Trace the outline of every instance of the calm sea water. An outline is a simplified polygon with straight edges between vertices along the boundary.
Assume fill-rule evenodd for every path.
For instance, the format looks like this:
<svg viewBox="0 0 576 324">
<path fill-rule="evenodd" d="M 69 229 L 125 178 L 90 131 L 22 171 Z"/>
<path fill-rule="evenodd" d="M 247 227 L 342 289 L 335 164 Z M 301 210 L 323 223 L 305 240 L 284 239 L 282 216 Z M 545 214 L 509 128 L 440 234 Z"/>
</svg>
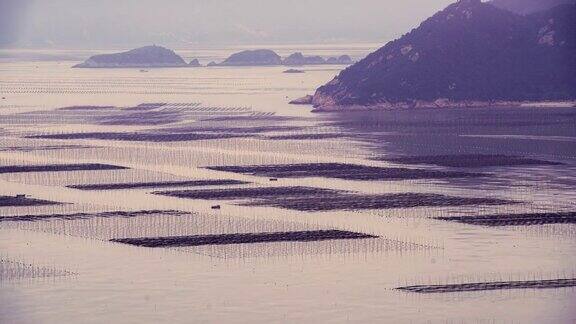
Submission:
<svg viewBox="0 0 576 324">
<path fill-rule="evenodd" d="M 232 68 L 132 69 L 70 69 L 76 60 L 96 51 L 27 52 L 24 59 L 14 59 L 15 52 L 7 52 L 0 67 L 0 166 L 95 163 L 123 166 L 131 169 L 14 173 L 0 173 L 0 195 L 25 194 L 29 197 L 63 203 L 59 205 L 24 207 L 0 207 L 1 219 L 23 215 L 47 215 L 152 210 L 179 210 L 187 214 L 142 215 L 135 217 L 55 217 L 38 221 L 0 221 L 0 321 L 4 323 L 133 323 L 166 321 L 177 322 L 383 322 L 564 323 L 576 320 L 576 292 L 574 288 L 492 291 L 421 295 L 394 290 L 405 285 L 575 278 L 576 227 L 572 224 L 490 227 L 443 221 L 434 217 L 573 211 L 576 192 L 576 111 L 566 108 L 531 108 L 392 111 L 315 114 L 309 106 L 288 106 L 287 101 L 310 93 L 337 74 L 342 66 L 303 67 L 304 74 L 283 74 L 284 67 Z M 515 201 L 505 205 L 430 206 L 381 209 L 338 208 L 328 211 L 301 211 L 268 206 L 246 206 L 246 200 L 195 200 L 152 194 L 159 190 L 289 187 L 297 186 L 349 191 L 360 196 L 405 193 L 434 194 L 468 198 L 489 198 Z M 313 177 L 281 178 L 210 170 L 205 167 L 224 166 L 294 164 L 299 163 L 335 163 L 448 172 L 483 172 L 483 177 L 398 180 L 390 181 L 354 180 L 343 177 Z M 115 238 L 304 231 L 336 229 L 380 236 L 375 240 L 346 240 L 311 242 L 289 242 L 169 248 L 147 248 L 108 242 Z M 464 168 L 423 164 L 398 164 L 387 160 L 402 156 L 461 155 L 512 155 L 562 164 Z M 209 187 L 148 188 L 95 191 L 78 190 L 66 186 L 103 184 L 226 179 L 250 183 Z M 287 45 L 275 49 L 283 55 L 299 49 L 308 54 L 331 55 L 350 54 L 357 60 L 374 48 L 357 45 L 295 48 Z M 221 60 L 236 49 L 207 49 L 181 52 L 187 59 L 198 58 L 204 63 Z M 316 205 L 313 196 L 306 203 Z"/>
</svg>

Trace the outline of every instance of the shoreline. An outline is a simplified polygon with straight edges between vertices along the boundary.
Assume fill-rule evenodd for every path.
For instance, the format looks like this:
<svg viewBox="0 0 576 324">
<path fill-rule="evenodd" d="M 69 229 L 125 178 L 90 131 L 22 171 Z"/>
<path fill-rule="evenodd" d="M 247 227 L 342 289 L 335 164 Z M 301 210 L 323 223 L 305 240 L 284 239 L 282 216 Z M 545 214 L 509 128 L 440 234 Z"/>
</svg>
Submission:
<svg viewBox="0 0 576 324">
<path fill-rule="evenodd" d="M 313 112 L 359 111 L 385 110 L 400 109 L 442 109 L 465 108 L 576 108 L 576 100 L 540 101 L 476 101 L 472 100 L 468 101 L 451 101 L 447 99 L 440 99 L 433 101 L 408 101 L 393 103 L 387 102 L 369 105 L 344 105 L 332 104 L 333 100 L 318 100 L 318 96 L 313 96 L 312 99 L 305 103 L 299 103 L 297 104 L 313 105 Z M 294 100 L 294 102 L 311 98 L 307 96 Z"/>
<path fill-rule="evenodd" d="M 563 108 L 569 109 L 570 108 L 576 108 L 576 102 L 561 102 L 557 103 L 544 102 L 540 103 L 526 103 L 504 104 L 496 105 L 488 103 L 470 106 L 466 106 L 458 105 L 437 107 L 439 106 L 420 106 L 416 107 L 395 105 L 387 106 L 376 105 L 368 106 L 362 106 L 358 105 L 352 106 L 337 106 L 315 107 L 313 108 L 312 112 L 318 113 L 329 112 L 344 112 L 369 111 L 411 109 L 458 109 L 467 108 L 471 109 L 480 108 L 492 108 L 496 109 L 501 108 Z"/>
</svg>

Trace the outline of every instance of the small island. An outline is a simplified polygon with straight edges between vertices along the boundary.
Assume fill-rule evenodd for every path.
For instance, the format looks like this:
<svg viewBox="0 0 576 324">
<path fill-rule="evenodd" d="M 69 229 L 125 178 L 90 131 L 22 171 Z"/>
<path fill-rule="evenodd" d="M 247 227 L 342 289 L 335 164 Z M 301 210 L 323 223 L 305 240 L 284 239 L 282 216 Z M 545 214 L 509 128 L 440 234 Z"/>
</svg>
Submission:
<svg viewBox="0 0 576 324">
<path fill-rule="evenodd" d="M 282 64 L 282 58 L 272 50 L 262 49 L 256 50 L 247 50 L 243 51 L 233 54 L 224 61 L 217 65 L 224 66 L 261 66 L 278 65 Z"/>
<path fill-rule="evenodd" d="M 221 63 L 212 62 L 207 66 L 290 66 L 314 65 L 335 64 L 349 65 L 353 63 L 351 57 L 347 55 L 343 55 L 338 57 L 331 57 L 327 59 L 320 56 L 306 56 L 300 52 L 293 53 L 284 59 L 274 51 L 267 49 L 260 49 L 256 50 L 246 50 L 233 54 Z"/>
<path fill-rule="evenodd" d="M 193 65 L 188 65 L 184 60 L 184 59 L 171 50 L 160 46 L 152 45 L 154 46 L 147 46 L 120 53 L 95 55 L 91 57 L 84 62 L 73 66 L 75 68 L 143 68 L 166 67 L 178 67 L 195 66 Z"/>
<path fill-rule="evenodd" d="M 298 52 L 292 54 L 283 60 L 283 64 L 286 65 L 291 66 L 308 65 L 323 64 L 327 63 L 325 59 L 319 56 L 304 56 L 302 53 Z"/>
<path fill-rule="evenodd" d="M 296 69 L 290 69 L 283 71 L 283 73 L 292 74 L 296 74 L 305 73 L 304 71 Z"/>
<path fill-rule="evenodd" d="M 338 57 L 331 57 L 326 60 L 326 63 L 329 64 L 339 64 L 348 65 L 353 63 L 352 58 L 348 55 L 342 55 Z"/>
<path fill-rule="evenodd" d="M 348 65 L 353 63 L 351 57 L 347 55 L 342 55 L 338 57 L 329 57 L 327 60 L 320 56 L 304 56 L 302 53 L 298 52 L 290 55 L 283 60 L 283 64 L 289 66 L 314 65 L 330 64 L 337 65 Z"/>
<path fill-rule="evenodd" d="M 311 105 L 313 100 L 314 99 L 312 95 L 306 95 L 306 96 L 299 98 L 293 100 L 289 102 L 289 104 L 296 105 Z"/>
</svg>

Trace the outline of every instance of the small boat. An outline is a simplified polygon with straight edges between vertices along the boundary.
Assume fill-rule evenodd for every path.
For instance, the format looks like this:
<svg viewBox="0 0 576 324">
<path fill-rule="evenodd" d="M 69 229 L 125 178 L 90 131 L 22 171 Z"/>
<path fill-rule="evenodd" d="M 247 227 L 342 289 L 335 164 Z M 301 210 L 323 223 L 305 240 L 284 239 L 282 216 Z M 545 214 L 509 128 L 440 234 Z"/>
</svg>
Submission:
<svg viewBox="0 0 576 324">
<path fill-rule="evenodd" d="M 221 206 L 219 205 L 215 205 L 210 208 L 216 210 L 222 209 L 221 208 Z"/>
</svg>

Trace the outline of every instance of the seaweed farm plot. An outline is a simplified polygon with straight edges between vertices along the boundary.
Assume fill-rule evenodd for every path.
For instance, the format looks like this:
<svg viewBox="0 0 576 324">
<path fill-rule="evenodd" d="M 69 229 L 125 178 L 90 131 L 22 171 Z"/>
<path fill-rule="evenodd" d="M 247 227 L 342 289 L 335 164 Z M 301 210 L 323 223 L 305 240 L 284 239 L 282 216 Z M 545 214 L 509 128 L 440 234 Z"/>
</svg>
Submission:
<svg viewBox="0 0 576 324">
<path fill-rule="evenodd" d="M 24 184 L 62 187 L 80 185 L 93 186 L 107 185 L 109 184 L 121 186 L 125 184 L 128 186 L 144 183 L 160 183 L 174 183 L 197 180 L 164 172 L 135 168 L 123 168 L 125 169 L 97 170 L 82 170 L 66 172 L 31 172 L 0 174 L 2 180 Z M 97 157 L 97 152 L 92 156 Z"/>
<path fill-rule="evenodd" d="M 72 133 L 50 134 L 28 136 L 28 138 L 47 139 L 59 139 L 68 140 L 81 139 L 104 140 L 122 141 L 145 142 L 173 142 L 194 141 L 220 139 L 226 139 L 240 137 L 244 137 L 247 135 L 235 134 L 224 134 L 202 133 L 192 132 L 194 133 L 180 133 L 170 134 L 164 133 L 142 132 L 88 132 L 84 133 Z"/>
<path fill-rule="evenodd" d="M 150 245 L 152 241 L 161 238 L 168 238 L 161 243 L 155 242 L 156 246 L 221 258 L 231 259 L 281 257 L 296 255 L 348 255 L 364 253 L 393 253 L 398 252 L 427 250 L 435 248 L 426 242 L 413 243 L 402 240 L 379 237 L 373 235 L 326 228 L 319 225 L 273 220 L 244 219 L 226 215 L 208 215 L 170 210 L 144 210 L 140 211 L 122 211 L 90 212 L 63 214 L 41 214 L 0 217 L 0 229 L 15 229 L 109 241 L 121 241 L 121 243 L 140 242 L 142 246 Z"/>
<path fill-rule="evenodd" d="M 411 156 L 392 158 L 379 158 L 379 160 L 403 164 L 418 164 L 433 165 L 449 167 L 473 168 L 488 167 L 528 166 L 544 166 L 548 165 L 553 166 L 562 165 L 562 163 L 551 161 L 542 160 L 517 156 L 497 155 L 475 154 L 469 154 L 465 155 L 443 155 L 421 156 Z"/>
<path fill-rule="evenodd" d="M 57 172 L 97 170 L 118 170 L 129 169 L 126 167 L 106 164 L 92 163 L 88 163 L 84 164 L 59 164 L 37 165 L 22 165 L 4 166 L 0 166 L 0 174 L 17 173 L 46 172 Z"/>
<path fill-rule="evenodd" d="M 40 145 L 36 146 L 18 146 L 0 147 L 0 152 L 24 152 L 45 151 L 67 150 L 78 149 L 89 149 L 96 148 L 92 146 L 80 145 Z"/>
<path fill-rule="evenodd" d="M 68 271 L 45 267 L 37 266 L 36 265 L 0 259 L 0 282 L 5 281 L 11 281 L 23 279 L 43 278 L 67 276 L 74 274 Z"/>
<path fill-rule="evenodd" d="M 369 238 L 341 239 L 320 240 L 308 241 L 288 241 L 260 242 L 236 244 L 214 245 L 186 246 L 173 248 L 180 251 L 197 253 L 223 259 L 233 259 L 262 258 L 265 260 L 272 258 L 282 258 L 292 256 L 317 258 L 319 256 L 342 256 L 347 257 L 364 256 L 387 256 L 400 254 L 405 255 L 409 253 L 428 253 L 438 247 L 424 242 L 415 243 L 403 240 L 393 239 L 383 237 Z"/>
<path fill-rule="evenodd" d="M 390 181 L 401 180 L 434 179 L 467 178 L 482 177 L 488 175 L 481 173 L 473 173 L 449 171 L 441 171 L 417 169 L 378 167 L 359 165 L 335 163 L 312 163 L 308 164 L 259 165 L 245 166 L 212 166 L 207 168 L 212 170 L 239 173 L 250 175 L 278 178 L 292 178 L 315 177 L 332 178 L 350 180 L 386 180 Z"/>
<path fill-rule="evenodd" d="M 184 120 L 184 111 L 179 107 L 170 107 L 163 103 L 146 103 L 133 107 L 129 107 L 121 109 L 117 109 L 118 113 L 102 115 L 95 118 L 94 123 L 102 125 L 161 125 L 174 123 Z M 187 106 L 191 108 L 199 106 L 199 103 L 192 103 Z"/>
<path fill-rule="evenodd" d="M 211 200 L 241 200 L 240 205 L 247 206 L 259 206 L 274 207 L 302 211 L 323 211 L 346 210 L 380 209 L 426 207 L 472 206 L 513 204 L 513 201 L 490 198 L 478 198 L 456 197 L 437 194 L 406 193 L 374 195 L 363 195 L 344 191 L 307 187 L 263 187 L 259 188 L 210 189 L 198 190 L 161 191 L 153 193 L 155 194 L 180 198 Z"/>
<path fill-rule="evenodd" d="M 258 115 L 248 115 L 238 123 L 234 124 L 224 121 L 205 120 L 204 117 L 193 114 L 184 119 L 173 122 L 179 122 L 173 126 L 170 122 L 153 124 L 151 120 L 148 124 L 159 127 L 150 128 L 128 132 L 102 132 L 98 131 L 92 132 L 57 133 L 40 133 L 28 135 L 27 138 L 36 139 L 58 139 L 62 140 L 85 139 L 150 142 L 174 142 L 219 139 L 238 138 L 254 138 L 263 133 L 274 133 L 292 131 L 300 131 L 305 127 L 301 126 L 282 125 L 277 121 L 272 122 L 258 118 Z M 106 125 L 116 126 L 124 124 L 138 126 L 137 122 L 145 123 L 147 119 L 152 112 L 148 111 L 142 112 L 138 111 L 124 117 L 123 121 L 117 120 L 112 121 L 112 117 L 107 117 Z M 222 112 L 234 112 L 234 108 L 229 110 L 222 108 Z M 214 109 L 205 109 L 206 113 L 218 111 Z M 135 119 L 132 123 L 126 122 L 127 118 Z M 184 109 L 187 114 L 191 114 L 190 110 Z"/>
<path fill-rule="evenodd" d="M 273 122 L 283 122 L 292 120 L 296 119 L 293 117 L 289 117 L 285 116 L 277 115 L 273 113 L 262 113 L 258 114 L 254 114 L 243 116 L 224 116 L 208 118 L 202 121 L 220 122 L 237 123 L 242 122 L 240 123 L 251 122 L 264 122 L 268 123 Z"/>
<path fill-rule="evenodd" d="M 468 216 L 442 217 L 436 219 L 442 220 L 474 225 L 493 226 L 524 226 L 550 224 L 576 224 L 576 212 L 549 212 L 547 213 L 535 213 L 513 214 L 490 215 Z"/>
<path fill-rule="evenodd" d="M 351 322 L 476 322 L 565 323 L 574 319 L 576 252 L 576 161 L 576 110 L 564 108 L 384 109 L 358 109 L 315 113 L 312 106 L 291 106 L 287 100 L 308 94 L 336 76 L 345 66 L 309 66 L 303 75 L 285 75 L 281 66 L 126 69 L 71 69 L 72 62 L 28 61 L 10 56 L 30 50 L 5 49 L 0 53 L 0 177 L 0 322 L 82 323 L 88 317 L 98 323 L 145 322 L 168 316 L 174 322 L 320 322 L 344 320 Z M 379 45 L 310 44 L 300 48 L 278 44 L 273 47 L 282 58 L 296 51 L 329 57 L 342 50 L 359 60 Z M 180 49 L 186 61 L 221 62 L 240 46 Z M 75 59 L 98 53 L 93 49 L 44 51 L 58 55 L 70 52 Z M 365 53 L 356 47 L 371 47 Z"/>
<path fill-rule="evenodd" d="M 354 239 L 377 238 L 376 236 L 359 233 L 335 230 L 320 230 L 316 231 L 283 232 L 267 233 L 251 233 L 233 234 L 211 235 L 188 236 L 172 237 L 137 238 L 114 239 L 110 241 L 121 243 L 146 247 L 178 247 L 191 246 L 214 245 L 224 245 L 254 243 L 285 242 L 305 242 L 331 240 Z"/>
<path fill-rule="evenodd" d="M 112 190 L 135 189 L 157 188 L 162 187 L 194 187 L 215 186 L 248 184 L 248 182 L 236 180 L 218 179 L 216 180 L 200 180 L 178 181 L 169 181 L 147 182 L 119 183 L 88 184 L 70 185 L 66 187 L 82 190 Z"/>
<path fill-rule="evenodd" d="M 169 191 L 162 191 L 154 192 L 154 194 L 179 198 L 213 200 L 232 200 L 255 199 L 259 199 L 268 198 L 273 199 L 276 197 L 286 198 L 287 197 L 315 197 L 325 195 L 334 195 L 340 192 L 335 190 L 296 186 L 294 187 L 268 187 L 246 188 L 222 189 L 189 190 Z"/>
<path fill-rule="evenodd" d="M 286 135 L 268 136 L 267 139 L 270 140 L 312 140 L 333 139 L 343 138 L 347 137 L 343 134 L 327 134 L 329 133 L 321 134 L 316 134 L 310 133 L 312 134 L 296 134 Z"/>
<path fill-rule="evenodd" d="M 265 80 L 259 77 L 225 75 L 230 71 L 196 70 L 193 76 L 174 75 L 169 71 L 156 71 L 154 77 L 149 77 L 145 74 L 137 75 L 130 75 L 135 70 L 126 69 L 126 75 L 113 75 L 105 73 L 103 76 L 85 75 L 81 72 L 74 71 L 72 75 L 61 75 L 62 71 L 58 71 L 58 77 L 47 74 L 24 80 L 18 76 L 4 77 L 2 84 L 2 92 L 7 95 L 20 94 L 75 96 L 87 95 L 104 97 L 109 96 L 136 96 L 148 100 L 153 97 L 160 101 L 171 96 L 176 101 L 185 100 L 196 95 L 215 95 L 226 97 L 247 93 L 258 93 L 273 91 L 279 93 L 288 90 L 283 86 L 274 85 L 268 75 Z M 220 59 L 224 57 L 218 54 L 218 58 L 211 57 L 211 59 Z"/>
<path fill-rule="evenodd" d="M 548 289 L 553 288 L 576 287 L 576 281 L 575 277 L 570 279 L 535 280 L 529 281 L 513 281 L 491 282 L 468 283 L 462 284 L 434 285 L 423 285 L 399 287 L 398 290 L 417 293 L 451 293 L 477 291 L 496 290 L 519 289 Z"/>
<path fill-rule="evenodd" d="M 312 256 L 355 255 L 368 253 L 373 255 L 414 252 L 431 250 L 436 247 L 425 243 L 415 243 L 381 237 L 375 235 L 332 229 L 306 229 L 308 230 L 273 232 L 252 232 L 200 235 L 153 237 L 141 237 L 112 239 L 111 241 L 140 247 L 159 248 L 167 248 L 225 259 L 263 258 L 297 256 Z"/>
<path fill-rule="evenodd" d="M 93 106 L 80 106 L 66 107 L 54 110 L 28 112 L 3 116 L 2 123 L 6 125 L 53 124 L 86 124 L 108 126 L 141 126 L 145 127 L 178 124 L 208 119 L 216 117 L 231 117 L 242 116 L 250 118 L 257 118 L 262 115 L 266 116 L 272 114 L 255 111 L 248 107 L 225 107 L 205 106 L 198 103 L 145 103 L 133 107 Z M 127 140 L 137 141 L 139 137 L 144 137 L 143 141 L 153 140 L 153 136 L 157 137 L 156 141 L 176 141 L 170 137 L 166 137 L 162 130 L 158 129 L 151 132 L 139 132 L 121 137 L 121 133 L 105 133 L 93 132 L 91 136 L 87 137 L 71 134 L 33 134 L 27 138 L 79 139 L 83 138 Z M 179 141 L 218 138 L 239 137 L 242 133 L 246 136 L 247 132 L 236 132 L 240 127 L 231 127 L 228 132 L 209 131 L 205 132 L 199 131 L 192 128 L 187 130 L 182 129 L 176 134 L 189 139 L 181 139 Z"/>
<path fill-rule="evenodd" d="M 29 165 L 23 164 L 4 166 L 0 166 L 0 177 L 2 180 L 24 184 L 51 186 L 64 186 L 69 184 L 82 183 L 90 183 L 97 181 L 129 180 L 140 179 L 140 177 L 161 176 L 140 170 L 117 165 L 93 163 L 87 163 L 83 164 L 53 164 L 39 165 L 33 164 Z"/>
<path fill-rule="evenodd" d="M 187 126 L 168 127 L 158 128 L 153 131 L 157 132 L 170 133 L 188 133 L 192 132 L 211 133 L 249 134 L 258 134 L 274 132 L 278 132 L 297 131 L 302 130 L 302 127 L 294 126 L 269 126 L 270 123 L 260 121 L 256 119 L 251 121 L 249 120 L 243 122 L 244 126 L 234 125 L 230 125 L 229 123 L 205 121 L 195 122 Z"/>
<path fill-rule="evenodd" d="M 248 107 L 231 107 L 207 106 L 200 103 L 150 103 L 121 109 L 125 114 L 111 117 L 107 116 L 103 117 L 96 121 L 98 124 L 107 125 L 136 125 L 140 124 L 149 125 L 164 125 L 182 121 L 209 118 L 215 116 L 242 116 L 255 114 L 259 113 Z"/>
<path fill-rule="evenodd" d="M 313 197 L 292 197 L 266 198 L 241 204 L 247 206 L 264 206 L 295 210 L 312 212 L 316 211 L 359 210 L 368 210 L 425 207 L 446 207 L 500 205 L 513 204 L 514 202 L 506 200 L 489 198 L 478 198 L 456 197 L 437 194 L 405 193 L 397 194 L 368 195 L 352 194 L 346 194 L 328 195 Z"/>
<path fill-rule="evenodd" d="M 144 126 L 165 125 L 190 120 L 204 119 L 213 117 L 258 116 L 263 114 L 248 107 L 228 107 L 206 106 L 196 102 L 194 103 L 144 103 L 136 106 L 126 107 L 104 106 L 73 106 L 60 108 L 55 110 L 26 112 L 17 114 L 7 115 L 3 120 L 3 124 L 33 124 L 37 121 L 42 123 L 73 124 L 89 123 L 95 125 L 125 125 Z"/>
<path fill-rule="evenodd" d="M 84 213 L 62 214 L 48 214 L 28 215 L 10 216 L 0 217 L 0 223 L 7 222 L 32 222 L 50 220 L 77 220 L 93 218 L 110 218 L 115 217 L 124 218 L 128 218 L 151 215 L 164 215 L 177 216 L 188 215 L 188 213 L 174 210 L 142 210 L 140 211 L 110 211 L 106 212 Z"/>
<path fill-rule="evenodd" d="M 116 107 L 112 106 L 69 106 L 67 107 L 63 107 L 56 110 L 61 111 L 83 111 L 87 112 L 94 111 L 97 113 L 100 111 L 104 111 L 116 109 Z"/>
<path fill-rule="evenodd" d="M 289 222 L 245 219 L 221 214 L 217 216 L 173 210 L 141 210 L 133 211 L 112 210 L 108 211 L 81 212 L 73 213 L 26 214 L 0 217 L 0 229 L 18 229 L 104 240 L 119 238 L 203 235 L 250 233 L 269 232 L 283 232 L 316 230 L 320 228 L 311 225 Z"/>
<path fill-rule="evenodd" d="M 62 203 L 52 201 L 30 198 L 25 195 L 18 195 L 14 196 L 0 196 L 0 207 L 8 207 L 31 206 L 42 206 L 55 205 L 59 205 Z"/>
</svg>

